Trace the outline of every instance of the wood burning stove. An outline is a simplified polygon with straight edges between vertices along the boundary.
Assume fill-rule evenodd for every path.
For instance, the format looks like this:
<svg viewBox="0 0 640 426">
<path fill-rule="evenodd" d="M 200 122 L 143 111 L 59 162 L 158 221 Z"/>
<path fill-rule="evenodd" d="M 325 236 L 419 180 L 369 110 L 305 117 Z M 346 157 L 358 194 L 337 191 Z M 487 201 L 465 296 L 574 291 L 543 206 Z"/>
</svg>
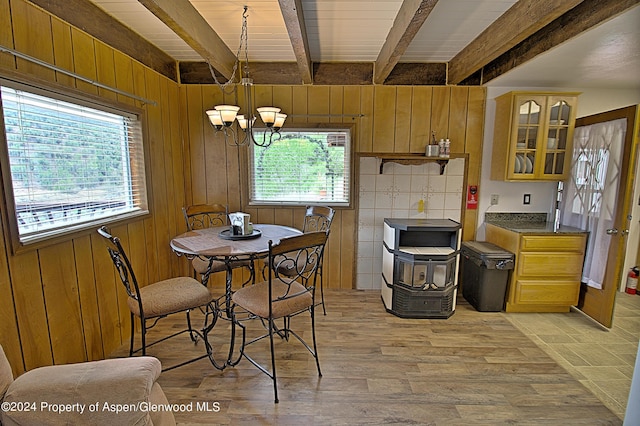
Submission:
<svg viewBox="0 0 640 426">
<path fill-rule="evenodd" d="M 454 313 L 455 307 L 461 232 L 461 227 L 459 223 L 449 219 L 396 219 L 384 218 L 382 283 L 381 297 L 387 311 L 401 317 L 412 318 L 448 318 Z"/>
</svg>

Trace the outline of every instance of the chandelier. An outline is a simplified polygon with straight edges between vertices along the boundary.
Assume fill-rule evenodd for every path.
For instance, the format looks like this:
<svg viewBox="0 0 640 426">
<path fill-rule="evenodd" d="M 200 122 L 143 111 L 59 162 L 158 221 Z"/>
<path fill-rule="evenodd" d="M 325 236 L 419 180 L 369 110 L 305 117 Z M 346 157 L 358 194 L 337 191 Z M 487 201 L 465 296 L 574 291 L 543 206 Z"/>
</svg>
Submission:
<svg viewBox="0 0 640 426">
<path fill-rule="evenodd" d="M 242 28 L 240 41 L 231 78 L 222 85 L 217 79 L 214 71 L 209 62 L 209 68 L 216 84 L 225 93 L 226 87 L 233 84 L 240 61 L 241 55 L 244 51 L 244 65 L 242 69 L 242 77 L 239 83 L 243 88 L 245 113 L 239 114 L 241 107 L 233 105 L 217 105 L 212 109 L 205 112 L 216 133 L 222 133 L 227 144 L 234 146 L 242 146 L 251 142 L 258 146 L 266 147 L 280 138 L 280 130 L 286 119 L 287 115 L 281 112 L 280 108 L 270 106 L 256 108 L 265 127 L 265 129 L 258 141 L 254 136 L 254 126 L 256 119 L 253 110 L 252 89 L 253 81 L 250 76 L 248 57 L 247 14 L 248 8 L 245 4 L 242 19 Z M 235 121 L 242 134 L 234 128 Z M 237 85 L 233 85 L 232 93 L 237 89 Z"/>
</svg>

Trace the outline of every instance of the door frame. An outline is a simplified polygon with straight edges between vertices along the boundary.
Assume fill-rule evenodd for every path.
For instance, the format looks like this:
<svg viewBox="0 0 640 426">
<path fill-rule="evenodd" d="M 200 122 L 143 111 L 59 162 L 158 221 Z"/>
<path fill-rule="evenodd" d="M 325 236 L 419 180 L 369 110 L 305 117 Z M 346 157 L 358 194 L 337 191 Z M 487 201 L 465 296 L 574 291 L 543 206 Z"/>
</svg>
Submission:
<svg viewBox="0 0 640 426">
<path fill-rule="evenodd" d="M 581 285 L 579 301 L 577 306 L 581 311 L 606 327 L 611 329 L 613 318 L 613 313 L 616 294 L 622 277 L 624 265 L 624 254 L 626 250 L 627 236 L 621 231 L 629 229 L 635 175 L 640 125 L 640 105 L 635 105 L 577 119 L 575 127 L 579 127 L 626 118 L 627 124 L 623 152 L 623 158 L 621 168 L 620 185 L 617 196 L 616 205 L 616 215 L 613 226 L 620 231 L 612 236 L 608 255 L 604 281 L 601 289 L 590 287 L 583 283 Z"/>
</svg>

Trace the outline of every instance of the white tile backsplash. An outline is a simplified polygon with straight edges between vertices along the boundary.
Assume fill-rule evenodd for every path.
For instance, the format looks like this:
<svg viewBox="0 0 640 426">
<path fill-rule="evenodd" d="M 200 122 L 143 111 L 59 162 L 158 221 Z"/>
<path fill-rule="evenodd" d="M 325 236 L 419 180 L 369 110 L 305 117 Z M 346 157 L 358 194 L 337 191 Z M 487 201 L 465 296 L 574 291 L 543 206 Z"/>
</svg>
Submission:
<svg viewBox="0 0 640 426">
<path fill-rule="evenodd" d="M 374 157 L 362 157 L 360 161 L 357 272 L 356 289 L 379 289 L 381 285 L 383 222 L 385 218 L 427 218 L 460 220 L 463 195 L 464 171 L 464 159 L 450 159 L 446 167 L 444 175 L 440 175 L 440 166 L 436 163 L 428 163 L 420 165 L 402 165 L 394 163 L 384 163 L 384 174 L 379 174 L 380 160 Z M 424 209 L 421 213 L 418 208 L 422 199 L 424 203 Z"/>
</svg>

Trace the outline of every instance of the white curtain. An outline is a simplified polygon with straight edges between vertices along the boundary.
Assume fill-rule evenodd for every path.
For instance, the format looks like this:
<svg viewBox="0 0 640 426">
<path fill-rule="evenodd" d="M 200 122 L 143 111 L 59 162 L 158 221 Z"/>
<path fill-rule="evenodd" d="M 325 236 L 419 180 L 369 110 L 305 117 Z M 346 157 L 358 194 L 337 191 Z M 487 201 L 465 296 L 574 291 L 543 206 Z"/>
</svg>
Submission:
<svg viewBox="0 0 640 426">
<path fill-rule="evenodd" d="M 561 208 L 561 223 L 589 231 L 589 236 L 582 281 L 595 288 L 602 288 L 611 236 L 605 232 L 614 225 L 616 201 L 619 187 L 622 158 L 626 128 L 626 118 L 577 128 L 574 135 L 574 148 L 571 167 L 571 178 L 564 185 L 563 202 Z"/>
</svg>

